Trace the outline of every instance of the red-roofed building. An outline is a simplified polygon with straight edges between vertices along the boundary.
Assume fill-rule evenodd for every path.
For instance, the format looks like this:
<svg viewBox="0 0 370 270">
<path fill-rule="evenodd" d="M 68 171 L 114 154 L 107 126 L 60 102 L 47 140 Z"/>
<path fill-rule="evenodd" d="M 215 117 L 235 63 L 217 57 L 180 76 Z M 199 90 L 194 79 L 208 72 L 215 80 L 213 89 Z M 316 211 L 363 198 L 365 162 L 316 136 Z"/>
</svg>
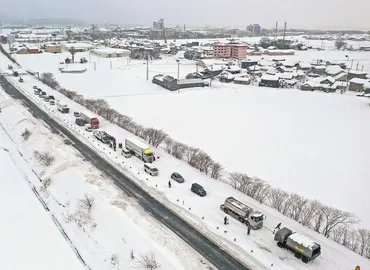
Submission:
<svg viewBox="0 0 370 270">
<path fill-rule="evenodd" d="M 246 59 L 248 46 L 244 44 L 214 44 L 213 47 L 213 57 L 216 58 L 223 58 L 242 59 Z"/>
</svg>

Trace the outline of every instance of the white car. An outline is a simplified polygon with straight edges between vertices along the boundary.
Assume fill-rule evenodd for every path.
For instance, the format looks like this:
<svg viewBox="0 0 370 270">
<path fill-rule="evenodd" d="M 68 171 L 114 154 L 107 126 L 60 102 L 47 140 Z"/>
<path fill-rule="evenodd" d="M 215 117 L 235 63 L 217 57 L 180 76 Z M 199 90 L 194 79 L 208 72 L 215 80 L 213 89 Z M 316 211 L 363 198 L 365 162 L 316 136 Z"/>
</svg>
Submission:
<svg viewBox="0 0 370 270">
<path fill-rule="evenodd" d="M 93 127 L 92 129 L 91 125 L 86 125 L 85 128 L 86 131 L 91 132 L 93 131 Z"/>
<path fill-rule="evenodd" d="M 55 105 L 55 101 L 54 100 L 50 100 L 49 103 L 51 105 Z"/>
</svg>

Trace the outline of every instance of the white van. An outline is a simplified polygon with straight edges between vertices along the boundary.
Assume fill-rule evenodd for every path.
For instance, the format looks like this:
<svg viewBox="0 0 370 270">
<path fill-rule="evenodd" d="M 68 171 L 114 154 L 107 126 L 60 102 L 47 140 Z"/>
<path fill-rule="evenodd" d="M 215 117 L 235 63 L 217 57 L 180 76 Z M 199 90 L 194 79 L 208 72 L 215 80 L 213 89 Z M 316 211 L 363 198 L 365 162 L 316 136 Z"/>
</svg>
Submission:
<svg viewBox="0 0 370 270">
<path fill-rule="evenodd" d="M 150 163 L 145 163 L 144 166 L 144 171 L 152 176 L 158 176 L 159 172 L 158 170 L 155 166 Z"/>
<path fill-rule="evenodd" d="M 123 147 L 121 151 L 121 155 L 122 155 L 126 158 L 130 158 L 132 155 L 130 151 Z"/>
</svg>

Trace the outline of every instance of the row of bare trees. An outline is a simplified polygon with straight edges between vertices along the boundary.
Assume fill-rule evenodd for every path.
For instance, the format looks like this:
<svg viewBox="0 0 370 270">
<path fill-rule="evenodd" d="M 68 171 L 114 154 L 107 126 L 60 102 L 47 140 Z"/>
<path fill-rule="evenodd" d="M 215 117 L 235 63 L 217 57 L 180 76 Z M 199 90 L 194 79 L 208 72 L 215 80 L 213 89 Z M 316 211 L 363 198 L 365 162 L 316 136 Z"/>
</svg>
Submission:
<svg viewBox="0 0 370 270">
<path fill-rule="evenodd" d="M 135 122 L 131 117 L 121 114 L 110 106 L 104 99 L 87 99 L 75 92 L 61 88 L 58 82 L 52 73 L 42 73 L 40 79 L 43 83 L 60 92 L 66 96 L 109 121 L 140 137 L 155 147 L 161 147 L 178 159 L 186 161 L 193 167 L 215 179 L 221 179 L 223 168 L 220 163 L 213 160 L 207 153 L 200 149 L 189 146 L 174 140 L 166 133 L 162 130 L 159 130 L 152 127 L 145 127 Z"/>
<path fill-rule="evenodd" d="M 287 216 L 325 236 L 332 239 L 365 257 L 370 258 L 370 231 L 365 229 L 355 229 L 353 225 L 357 224 L 358 220 L 353 214 L 330 207 L 322 204 L 316 200 L 309 200 L 295 193 L 289 193 L 281 189 L 272 187 L 263 180 L 257 177 L 251 177 L 243 173 L 230 173 L 229 182 L 234 188 L 255 199 L 262 204 L 266 204 Z M 75 92 L 61 88 L 52 73 L 43 73 L 40 78 L 44 83 L 60 92 L 70 99 L 78 103 L 109 121 L 142 138 L 155 147 L 160 147 L 178 159 L 183 160 L 193 167 L 215 179 L 221 179 L 223 171 L 222 165 L 211 158 L 207 153 L 200 149 L 186 145 L 173 139 L 165 132 L 151 127 L 147 128 L 135 122 L 131 117 L 121 114 L 110 106 L 104 99 L 87 99 Z"/>
<path fill-rule="evenodd" d="M 336 208 L 325 205 L 316 200 L 310 200 L 301 196 L 296 193 L 289 193 L 278 188 L 274 188 L 258 177 L 251 177 L 246 174 L 234 172 L 230 174 L 229 181 L 232 187 L 257 200 L 258 202 L 266 204 L 303 225 L 312 229 L 328 238 L 332 239 L 338 243 L 365 257 L 370 259 L 370 230 L 364 229 L 360 229 L 355 226 L 359 221 L 354 214 L 336 209 Z"/>
</svg>

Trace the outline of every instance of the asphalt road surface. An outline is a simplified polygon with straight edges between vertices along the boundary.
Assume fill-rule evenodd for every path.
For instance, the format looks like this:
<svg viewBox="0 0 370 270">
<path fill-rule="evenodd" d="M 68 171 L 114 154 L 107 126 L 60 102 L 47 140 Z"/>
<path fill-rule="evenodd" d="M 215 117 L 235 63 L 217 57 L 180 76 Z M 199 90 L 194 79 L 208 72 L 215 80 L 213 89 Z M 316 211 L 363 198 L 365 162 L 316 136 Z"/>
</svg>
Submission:
<svg viewBox="0 0 370 270">
<path fill-rule="evenodd" d="M 177 235 L 213 265 L 219 269 L 230 270 L 249 270 L 251 269 L 238 260 L 197 230 L 187 222 L 182 219 L 176 214 L 148 194 L 140 187 L 117 169 L 102 158 L 93 150 L 78 139 L 66 128 L 53 119 L 46 113 L 39 108 L 26 96 L 11 84 L 7 80 L 3 75 L 0 75 L 0 84 L 7 94 L 8 94 L 14 99 L 22 100 L 25 105 L 35 118 L 41 119 L 49 125 L 53 133 L 62 135 L 72 141 L 75 148 L 88 160 L 109 177 L 115 181 L 116 185 L 120 187 L 127 195 L 135 198 L 148 214 L 154 217 Z"/>
</svg>

